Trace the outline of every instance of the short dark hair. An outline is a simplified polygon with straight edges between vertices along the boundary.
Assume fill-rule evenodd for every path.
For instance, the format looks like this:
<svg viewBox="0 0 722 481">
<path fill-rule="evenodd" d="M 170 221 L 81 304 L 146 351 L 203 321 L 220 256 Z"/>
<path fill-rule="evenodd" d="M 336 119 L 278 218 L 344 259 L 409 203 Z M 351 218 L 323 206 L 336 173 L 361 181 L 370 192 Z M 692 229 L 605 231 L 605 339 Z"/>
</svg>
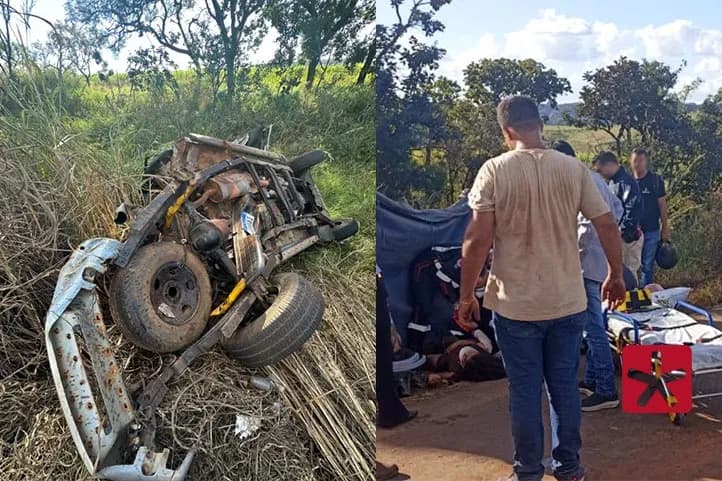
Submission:
<svg viewBox="0 0 722 481">
<path fill-rule="evenodd" d="M 479 352 L 465 363 L 465 365 L 457 375 L 458 380 L 476 382 L 500 379 L 505 377 L 505 372 L 503 362 L 486 352 Z"/>
<path fill-rule="evenodd" d="M 561 139 L 556 141 L 552 145 L 552 149 L 556 150 L 569 156 L 576 157 L 576 154 L 572 146 L 566 141 Z"/>
<path fill-rule="evenodd" d="M 602 151 L 595 157 L 593 163 L 596 165 L 604 165 L 612 163 L 619 164 L 619 161 L 617 157 L 613 152 L 607 151 Z"/>
<path fill-rule="evenodd" d="M 501 127 L 511 127 L 520 130 L 529 130 L 542 122 L 537 105 L 531 97 L 521 96 L 510 96 L 503 99 L 497 106 L 497 120 Z"/>
<path fill-rule="evenodd" d="M 632 150 L 632 154 L 635 155 L 643 155 L 648 158 L 649 157 L 649 153 L 647 149 L 643 147 L 639 146 L 641 147 L 636 147 Z"/>
</svg>

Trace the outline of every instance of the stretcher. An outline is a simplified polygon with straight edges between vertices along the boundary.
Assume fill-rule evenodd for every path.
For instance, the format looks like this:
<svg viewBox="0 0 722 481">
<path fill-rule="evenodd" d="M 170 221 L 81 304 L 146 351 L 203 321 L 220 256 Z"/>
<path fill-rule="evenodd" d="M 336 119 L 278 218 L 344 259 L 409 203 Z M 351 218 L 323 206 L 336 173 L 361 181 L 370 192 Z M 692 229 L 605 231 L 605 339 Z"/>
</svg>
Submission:
<svg viewBox="0 0 722 481">
<path fill-rule="evenodd" d="M 633 344 L 651 345 L 662 344 L 689 345 L 692 352 L 693 401 L 695 406 L 722 410 L 722 332 L 714 326 L 713 317 L 709 311 L 683 300 L 677 300 L 672 307 L 665 306 L 655 303 L 641 309 L 624 312 L 614 311 L 606 311 L 605 316 L 606 328 L 611 347 L 617 360 L 621 359 L 621 354 L 624 347 Z M 670 419 L 676 424 L 682 424 L 683 414 L 670 414 Z M 700 323 L 688 313 L 700 315 L 705 321 Z"/>
</svg>

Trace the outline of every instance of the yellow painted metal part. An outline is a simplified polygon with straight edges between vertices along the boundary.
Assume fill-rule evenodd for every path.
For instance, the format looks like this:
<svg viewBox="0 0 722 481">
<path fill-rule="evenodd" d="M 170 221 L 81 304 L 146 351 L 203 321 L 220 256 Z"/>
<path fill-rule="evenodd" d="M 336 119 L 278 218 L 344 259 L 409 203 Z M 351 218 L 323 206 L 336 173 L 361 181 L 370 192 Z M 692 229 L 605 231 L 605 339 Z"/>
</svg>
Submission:
<svg viewBox="0 0 722 481">
<path fill-rule="evenodd" d="M 237 283 L 224 301 L 217 307 L 211 312 L 210 316 L 218 316 L 224 314 L 234 303 L 245 289 L 246 287 L 246 283 L 245 279 L 241 279 Z"/>
<path fill-rule="evenodd" d="M 164 230 L 170 228 L 172 222 L 175 215 L 180 209 L 185 201 L 189 198 L 194 189 L 195 188 L 190 184 L 183 194 L 179 196 L 177 200 L 167 209 L 164 225 Z"/>
</svg>

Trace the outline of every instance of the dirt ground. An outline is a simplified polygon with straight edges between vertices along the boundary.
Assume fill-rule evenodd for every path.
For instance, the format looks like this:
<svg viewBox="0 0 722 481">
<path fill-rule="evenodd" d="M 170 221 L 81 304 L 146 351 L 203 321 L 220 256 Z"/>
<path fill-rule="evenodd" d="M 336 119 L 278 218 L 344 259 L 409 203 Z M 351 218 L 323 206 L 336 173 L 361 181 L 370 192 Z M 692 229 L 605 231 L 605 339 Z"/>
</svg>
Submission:
<svg viewBox="0 0 722 481">
<path fill-rule="evenodd" d="M 377 429 L 377 459 L 387 464 L 397 464 L 403 474 L 394 479 L 418 481 L 480 481 L 504 479 L 510 474 L 513 449 L 509 422 L 507 380 L 478 383 L 461 383 L 415 395 L 403 400 L 409 409 L 418 410 L 418 418 L 391 430 Z M 641 415 L 627 414 L 618 409 L 583 414 L 583 436 L 582 461 L 587 471 L 586 480 L 708 480 L 722 480 L 722 406 L 706 407 L 697 405 L 680 426 L 673 425 L 665 415 Z M 547 454 L 549 451 L 548 416 L 545 408 L 547 436 Z M 543 480 L 555 480 L 550 475 Z"/>
</svg>

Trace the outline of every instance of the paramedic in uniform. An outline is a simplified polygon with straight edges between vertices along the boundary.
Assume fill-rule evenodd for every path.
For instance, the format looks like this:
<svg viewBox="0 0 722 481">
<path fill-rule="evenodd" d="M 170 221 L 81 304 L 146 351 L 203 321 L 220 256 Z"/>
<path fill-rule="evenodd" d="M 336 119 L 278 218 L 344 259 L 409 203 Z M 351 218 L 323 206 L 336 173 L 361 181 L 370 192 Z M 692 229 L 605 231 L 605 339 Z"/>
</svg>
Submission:
<svg viewBox="0 0 722 481">
<path fill-rule="evenodd" d="M 586 319 L 587 302 L 581 270 L 577 240 L 577 216 L 580 211 L 595 227 L 609 263 L 607 277 L 602 286 L 602 297 L 616 307 L 625 294 L 622 271 L 620 235 L 616 222 L 594 184 L 587 168 L 578 160 L 545 147 L 542 137 L 543 124 L 536 104 L 528 97 L 514 96 L 503 99 L 497 108 L 497 116 L 509 152 L 483 163 L 468 197 L 473 216 L 466 232 L 463 245 L 459 313 L 460 323 L 472 324 L 479 307 L 473 290 L 493 242 L 494 258 L 484 297 L 484 306 L 494 312 L 494 326 L 509 380 L 511 425 L 514 442 L 514 478 L 523 481 L 540 481 L 544 473 L 542 462 L 544 443 L 541 407 L 542 384 L 546 381 L 552 405 L 558 416 L 557 435 L 559 442 L 552 455 L 559 464 L 554 475 L 560 481 L 581 481 L 585 475 L 579 459 L 581 411 L 577 379 L 581 335 Z"/>
</svg>

